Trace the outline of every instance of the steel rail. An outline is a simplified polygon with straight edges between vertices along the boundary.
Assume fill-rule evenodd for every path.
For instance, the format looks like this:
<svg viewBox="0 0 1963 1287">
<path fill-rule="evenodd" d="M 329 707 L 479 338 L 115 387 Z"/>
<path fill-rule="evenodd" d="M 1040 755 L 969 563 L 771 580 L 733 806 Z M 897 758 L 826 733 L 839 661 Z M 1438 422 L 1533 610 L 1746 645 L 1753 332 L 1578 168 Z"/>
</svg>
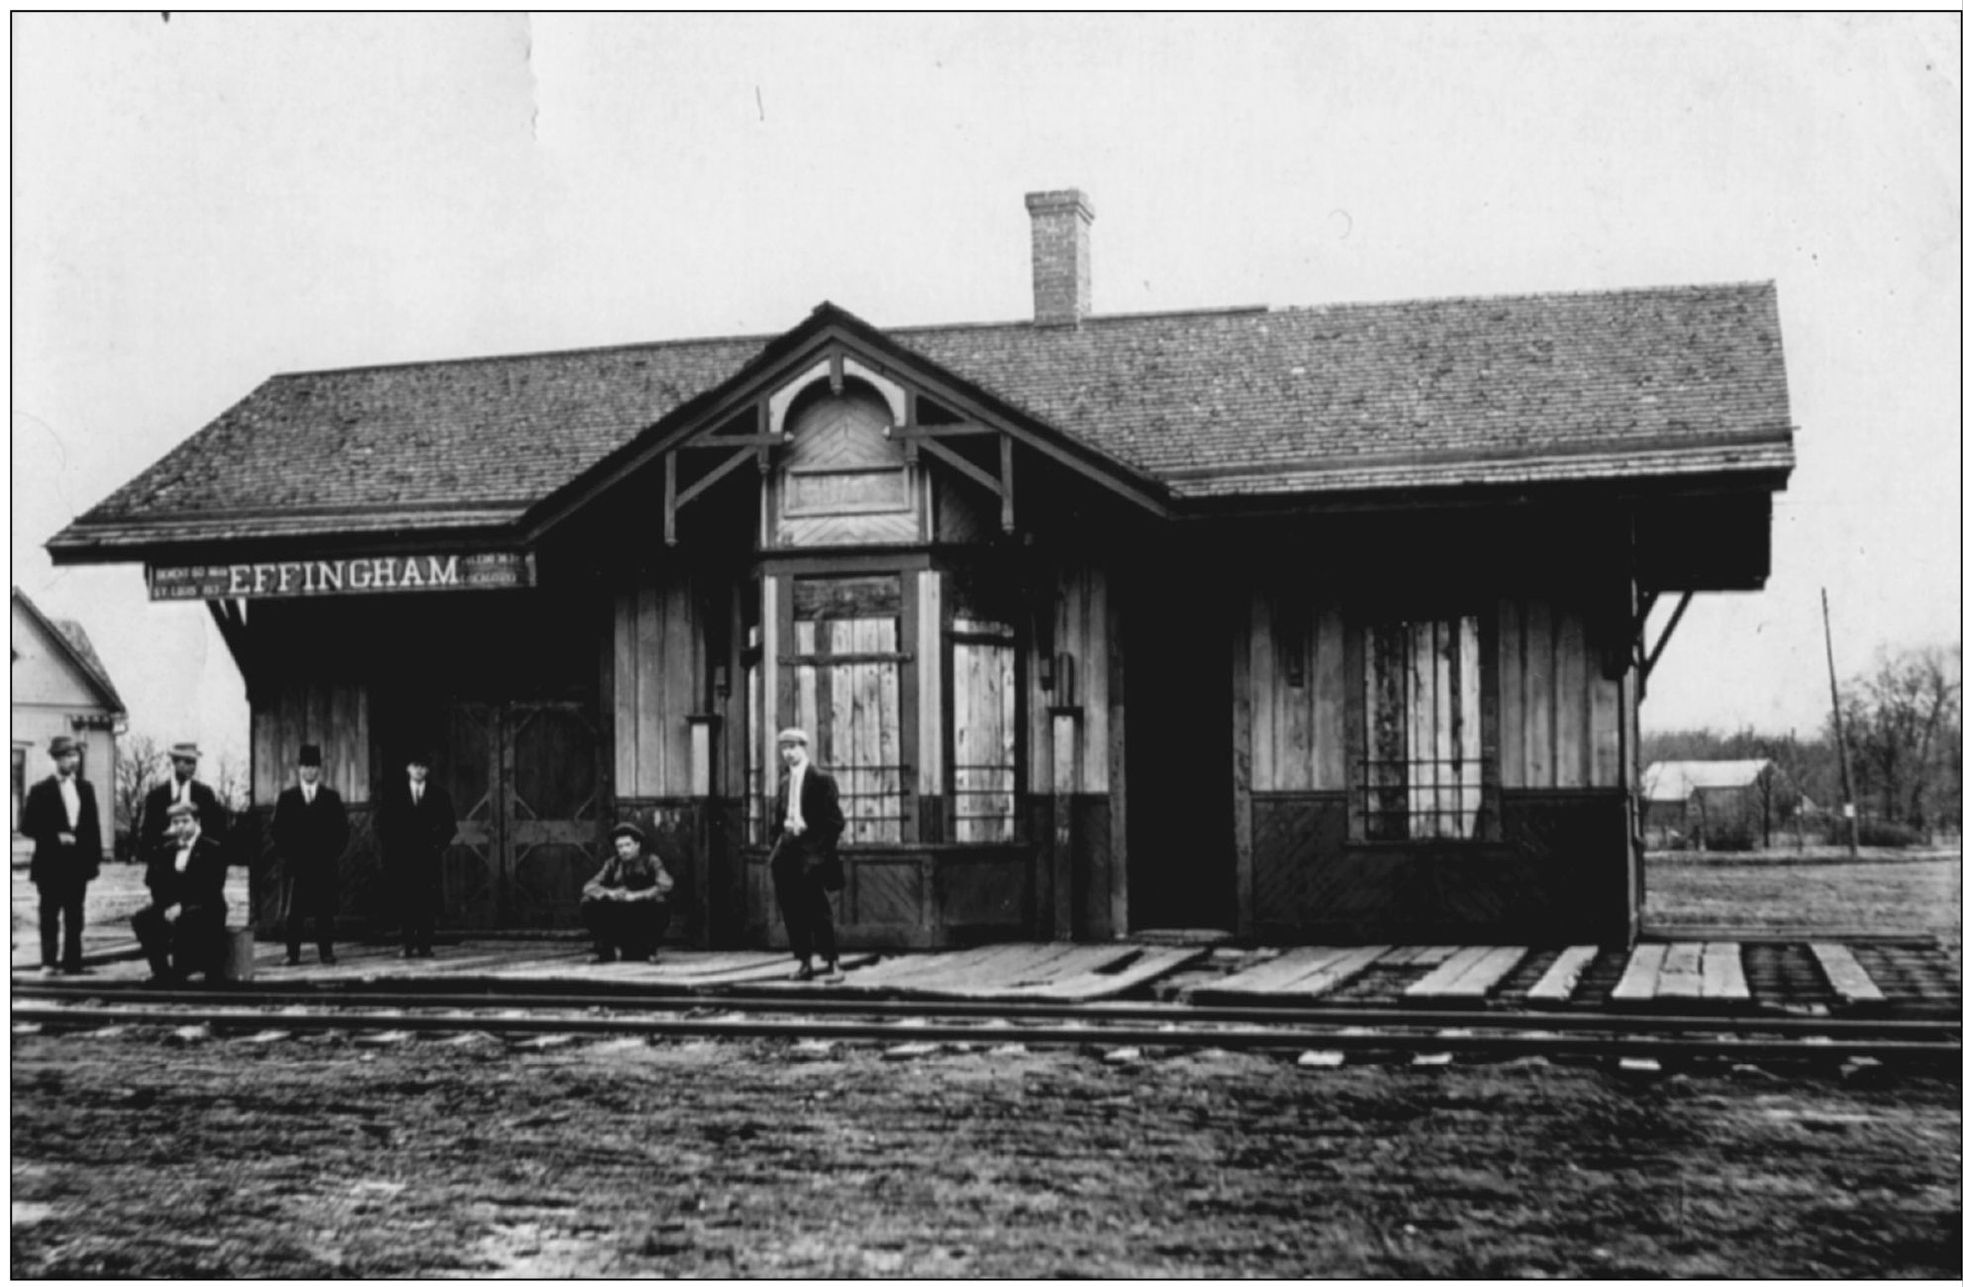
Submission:
<svg viewBox="0 0 1963 1287">
<path fill-rule="evenodd" d="M 325 1009 L 309 1013 L 249 1013 L 234 1008 L 158 1009 L 142 1006 L 65 1006 L 31 1004 L 13 1006 L 14 1021 L 63 1026 L 174 1026 L 286 1031 L 391 1030 L 407 1032 L 483 1032 L 615 1036 L 858 1041 L 1091 1046 L 1460 1053 L 1511 1058 L 1535 1055 L 1680 1061 L 1703 1059 L 1810 1062 L 1854 1059 L 1939 1061 L 1947 1072 L 1963 1071 L 1959 1048 L 1951 1042 L 1860 1040 L 1736 1039 L 1469 1032 L 1464 1030 L 1305 1030 L 1276 1027 L 1098 1026 L 1079 1023 L 1007 1028 L 996 1024 L 947 1024 L 765 1020 L 521 1014 L 370 1014 Z"/>
<path fill-rule="evenodd" d="M 142 985 L 73 986 L 16 985 L 13 997 L 79 1003 L 136 1000 L 148 1005 L 229 1006 L 311 1006 L 341 1008 L 687 1011 L 709 1009 L 734 1012 L 936 1018 L 984 1018 L 1055 1022 L 1234 1024 L 1248 1026 L 1420 1027 L 1619 1032 L 1638 1034 L 1701 1032 L 1832 1039 L 1958 1041 L 1963 1021 L 1947 1021 L 1687 1013 L 1618 1013 L 1589 1010 L 1484 1011 L 1471 1009 L 1366 1008 L 1338 1005 L 1306 1007 L 1189 1005 L 1182 1003 L 1071 1003 L 838 996 L 815 990 L 770 997 L 705 994 L 467 992 L 390 990 L 381 986 L 331 990 L 234 988 L 157 989 Z"/>
</svg>

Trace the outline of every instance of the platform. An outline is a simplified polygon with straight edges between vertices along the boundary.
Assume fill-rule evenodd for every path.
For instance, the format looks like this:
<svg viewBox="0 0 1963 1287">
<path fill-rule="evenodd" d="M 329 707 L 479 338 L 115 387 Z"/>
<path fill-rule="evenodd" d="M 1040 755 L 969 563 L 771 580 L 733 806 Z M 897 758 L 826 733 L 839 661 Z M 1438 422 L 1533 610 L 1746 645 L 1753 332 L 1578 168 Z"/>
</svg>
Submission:
<svg viewBox="0 0 1963 1287">
<path fill-rule="evenodd" d="M 1117 942 L 1104 944 L 1004 943 L 943 952 L 846 952 L 833 979 L 793 981 L 795 962 L 783 951 L 667 949 L 653 962 L 596 963 L 583 940 L 558 937 L 473 939 L 440 943 L 432 959 L 404 959 L 392 945 L 342 944 L 335 965 L 322 965 L 309 945 L 300 965 L 286 966 L 283 944 L 257 942 L 249 988 L 334 990 L 368 988 L 680 995 L 844 995 L 989 1001 L 1094 1002 L 1146 997 L 1218 1005 L 1332 1005 L 1653 1011 L 1703 1010 L 1955 1014 L 1960 1003 L 1956 959 L 1928 939 L 1643 942 L 1629 950 L 1511 945 L 1377 945 L 1256 948 L 1220 943 Z M 94 939 L 84 985 L 141 983 L 149 974 L 133 943 Z M 39 979 L 36 970 L 16 953 L 14 980 Z"/>
</svg>

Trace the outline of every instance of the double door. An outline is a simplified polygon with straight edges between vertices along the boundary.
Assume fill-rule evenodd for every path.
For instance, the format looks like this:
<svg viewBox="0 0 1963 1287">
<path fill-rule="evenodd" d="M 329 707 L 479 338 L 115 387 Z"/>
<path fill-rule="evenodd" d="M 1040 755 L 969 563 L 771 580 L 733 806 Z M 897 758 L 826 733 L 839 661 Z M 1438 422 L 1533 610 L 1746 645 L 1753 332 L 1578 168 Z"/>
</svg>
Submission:
<svg viewBox="0 0 1963 1287">
<path fill-rule="evenodd" d="M 437 760 L 431 775 L 450 791 L 458 817 L 458 833 L 445 857 L 443 879 L 444 921 L 461 929 L 540 929 L 577 927 L 580 889 L 604 861 L 609 819 L 600 727 L 587 704 L 568 700 L 453 701 L 441 712 Z"/>
</svg>

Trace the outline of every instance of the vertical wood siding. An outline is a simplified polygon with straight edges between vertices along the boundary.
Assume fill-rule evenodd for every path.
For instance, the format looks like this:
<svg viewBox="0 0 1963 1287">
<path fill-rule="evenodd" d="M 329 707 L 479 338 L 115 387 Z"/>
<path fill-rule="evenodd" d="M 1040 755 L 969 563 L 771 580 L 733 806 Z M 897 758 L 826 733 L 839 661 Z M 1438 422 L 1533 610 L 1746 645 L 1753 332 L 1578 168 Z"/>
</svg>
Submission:
<svg viewBox="0 0 1963 1287">
<path fill-rule="evenodd" d="M 1345 745 L 1346 681 L 1344 632 L 1341 605 L 1332 599 L 1301 596 L 1292 599 L 1270 587 L 1253 590 L 1248 643 L 1250 714 L 1250 782 L 1252 791 L 1340 790 L 1346 785 L 1349 754 Z M 1299 682 L 1291 682 L 1291 667 L 1299 655 Z"/>
<path fill-rule="evenodd" d="M 1481 639 L 1481 648 L 1496 648 L 1498 689 L 1494 695 L 1500 785 L 1541 789 L 1615 788 L 1630 782 L 1633 739 L 1623 679 L 1604 674 L 1611 653 L 1621 646 L 1610 627 L 1572 603 L 1544 596 L 1499 599 L 1492 616 L 1494 639 Z M 1246 660 L 1248 666 L 1250 789 L 1256 793 L 1343 790 L 1351 757 L 1344 720 L 1354 678 L 1346 675 L 1344 612 L 1341 602 L 1304 593 L 1291 599 L 1285 589 L 1257 586 L 1249 603 Z M 1300 654 L 1300 683 L 1290 683 L 1291 651 Z"/>
<path fill-rule="evenodd" d="M 1032 791 L 1039 793 L 1055 792 L 1054 752 L 1049 744 L 1050 706 L 1074 703 L 1082 708 L 1081 748 L 1082 778 L 1076 790 L 1089 794 L 1105 794 L 1111 790 L 1111 774 L 1113 642 L 1110 637 L 1109 579 L 1102 568 L 1073 565 L 1060 570 L 1055 590 L 1054 647 L 1058 659 L 1066 655 L 1074 659 L 1074 695 L 1030 684 L 1027 700 L 1028 727 L 1035 731 L 1031 755 Z"/>
<path fill-rule="evenodd" d="M 614 711 L 615 791 L 622 797 L 662 798 L 687 796 L 691 781 L 691 737 L 686 717 L 701 707 L 703 646 L 690 585 L 685 578 L 669 573 L 616 597 L 614 620 Z"/>
<path fill-rule="evenodd" d="M 337 790 L 349 804 L 367 801 L 370 781 L 368 695 L 366 685 L 351 679 L 322 680 L 285 675 L 255 701 L 252 712 L 253 801 L 270 807 L 281 790 L 297 781 L 298 751 L 303 742 L 320 745 L 323 753 L 323 782 Z"/>
</svg>

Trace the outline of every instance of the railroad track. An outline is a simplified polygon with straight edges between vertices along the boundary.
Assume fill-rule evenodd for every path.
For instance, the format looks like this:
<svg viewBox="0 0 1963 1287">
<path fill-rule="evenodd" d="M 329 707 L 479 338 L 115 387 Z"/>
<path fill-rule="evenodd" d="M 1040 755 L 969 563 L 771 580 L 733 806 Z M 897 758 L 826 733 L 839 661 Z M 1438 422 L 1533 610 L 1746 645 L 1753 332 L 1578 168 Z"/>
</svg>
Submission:
<svg viewBox="0 0 1963 1287">
<path fill-rule="evenodd" d="M 1963 1064 L 1958 1022 L 1813 1017 L 1384 1009 L 1187 1006 L 1170 1002 L 1068 1005 L 799 996 L 779 998 L 368 991 L 334 995 L 308 990 L 24 987 L 13 990 L 13 1021 L 58 1028 L 121 1026 L 209 1026 L 215 1034 L 259 1031 L 550 1034 L 592 1037 L 771 1039 L 982 1045 L 1002 1044 L 1380 1054 L 1506 1059 L 1533 1056 L 1683 1064 L 1695 1061 L 1833 1063 L 1859 1058 L 1956 1076 Z"/>
</svg>

